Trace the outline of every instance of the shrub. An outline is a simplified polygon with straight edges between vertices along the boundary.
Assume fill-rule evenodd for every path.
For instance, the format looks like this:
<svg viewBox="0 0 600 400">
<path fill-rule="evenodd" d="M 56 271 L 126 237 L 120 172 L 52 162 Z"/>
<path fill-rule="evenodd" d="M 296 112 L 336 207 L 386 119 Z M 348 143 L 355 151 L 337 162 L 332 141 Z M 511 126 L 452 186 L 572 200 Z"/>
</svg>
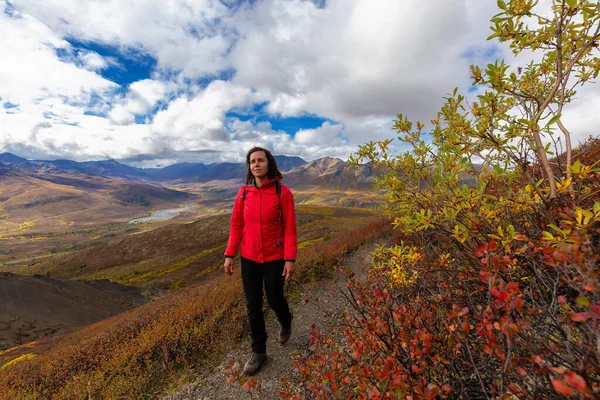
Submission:
<svg viewBox="0 0 600 400">
<path fill-rule="evenodd" d="M 401 114 L 396 121 L 397 139 L 413 150 L 395 157 L 390 150 L 391 139 L 362 145 L 353 161 L 368 161 L 382 171 L 376 184 L 386 191 L 385 198 L 396 228 L 405 233 L 404 242 L 377 250 L 367 283 L 358 283 L 350 276 L 347 295 L 353 310 L 340 324 L 346 340 L 335 341 L 314 330 L 312 353 L 297 359 L 308 398 L 432 398 L 467 397 L 504 398 L 552 398 L 573 394 L 585 399 L 600 396 L 600 353 L 596 344 L 600 318 L 599 250 L 600 222 L 598 140 L 591 140 L 578 149 L 572 149 L 569 129 L 562 123 L 562 108 L 574 99 L 576 88 L 596 77 L 600 71 L 599 51 L 600 11 L 596 3 L 583 0 L 558 0 L 551 10 L 540 10 L 537 0 L 498 1 L 500 13 L 492 19 L 492 38 L 510 42 L 513 52 L 542 51 L 541 57 L 526 66 L 512 69 L 503 61 L 488 65 L 486 69 L 471 67 L 474 83 L 483 89 L 471 105 L 455 89 L 433 121 L 429 140 L 421 123 L 414 125 Z M 553 158 L 549 147 L 559 134 L 564 138 L 564 153 Z"/>
</svg>

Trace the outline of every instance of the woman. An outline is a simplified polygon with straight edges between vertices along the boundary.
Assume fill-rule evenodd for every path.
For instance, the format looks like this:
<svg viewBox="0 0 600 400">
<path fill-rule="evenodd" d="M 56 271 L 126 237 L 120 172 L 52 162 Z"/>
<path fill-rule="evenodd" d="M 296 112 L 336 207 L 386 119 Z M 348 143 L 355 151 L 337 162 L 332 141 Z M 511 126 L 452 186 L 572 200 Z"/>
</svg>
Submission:
<svg viewBox="0 0 600 400">
<path fill-rule="evenodd" d="M 294 201 L 291 191 L 281 183 L 282 176 L 271 153 L 264 148 L 254 147 L 247 153 L 246 160 L 247 170 L 246 185 L 240 189 L 235 201 L 231 221 L 229 238 L 225 255 L 224 270 L 230 277 L 233 273 L 235 256 L 241 241 L 241 270 L 243 286 L 247 303 L 247 312 L 252 340 L 252 356 L 245 365 L 244 372 L 249 375 L 254 374 L 266 360 L 266 347 L 267 335 L 262 307 L 263 289 L 264 284 L 268 303 L 275 313 L 281 326 L 279 341 L 282 345 L 287 341 L 291 334 L 293 316 L 284 295 L 284 282 L 290 279 L 294 273 L 297 248 L 297 242 Z"/>
</svg>

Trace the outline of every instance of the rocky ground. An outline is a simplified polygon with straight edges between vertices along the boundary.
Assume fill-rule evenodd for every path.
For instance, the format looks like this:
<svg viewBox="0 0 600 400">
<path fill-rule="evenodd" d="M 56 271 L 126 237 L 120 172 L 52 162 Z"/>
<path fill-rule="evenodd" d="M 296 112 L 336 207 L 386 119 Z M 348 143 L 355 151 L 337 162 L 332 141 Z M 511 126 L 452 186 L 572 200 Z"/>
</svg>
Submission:
<svg viewBox="0 0 600 400">
<path fill-rule="evenodd" d="M 268 359 L 256 376 L 261 388 L 260 392 L 250 395 L 237 383 L 227 384 L 228 377 L 224 371 L 233 364 L 235 368 L 242 368 L 250 354 L 249 338 L 239 346 L 230 350 L 219 365 L 209 370 L 205 375 L 196 377 L 193 382 L 176 388 L 173 392 L 160 398 L 164 400 L 198 400 L 255 398 L 266 399 L 277 399 L 282 386 L 281 381 L 289 377 L 290 385 L 297 393 L 302 390 L 297 383 L 300 375 L 294 368 L 294 354 L 307 354 L 310 350 L 310 328 L 314 324 L 324 333 L 335 333 L 339 314 L 348 308 L 347 302 L 340 291 L 346 289 L 346 281 L 340 272 L 334 279 L 325 281 L 301 295 L 302 301 L 291 303 L 294 314 L 293 334 L 289 342 L 282 346 L 278 341 L 279 325 L 271 312 L 267 324 L 268 338 L 267 351 Z M 370 253 L 376 245 L 372 244 L 349 256 L 344 265 L 354 269 L 358 276 L 363 276 L 370 263 Z"/>
</svg>

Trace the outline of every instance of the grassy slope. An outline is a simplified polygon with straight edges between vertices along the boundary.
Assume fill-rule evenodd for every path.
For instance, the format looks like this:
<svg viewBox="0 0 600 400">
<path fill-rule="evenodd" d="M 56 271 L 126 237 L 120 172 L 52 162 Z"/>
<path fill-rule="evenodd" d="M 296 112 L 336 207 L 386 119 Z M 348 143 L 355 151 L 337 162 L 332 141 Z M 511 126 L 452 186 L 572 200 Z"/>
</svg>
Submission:
<svg viewBox="0 0 600 400">
<path fill-rule="evenodd" d="M 16 264 L 4 267 L 5 270 L 23 274 L 39 273 L 61 278 L 74 279 L 107 279 L 124 284 L 168 289 L 186 286 L 202 280 L 209 274 L 220 266 L 229 229 L 229 213 L 199 219 L 190 223 L 171 224 L 148 231 L 125 236 L 86 249 L 37 260 L 33 266 Z M 378 213 L 373 210 L 301 205 L 297 209 L 300 247 L 306 242 L 322 240 L 326 235 L 330 236 L 339 231 L 357 226 Z"/>
<path fill-rule="evenodd" d="M 93 398 L 142 398 L 172 381 L 191 364 L 197 364 L 215 357 L 216 352 L 228 343 L 239 340 L 243 333 L 242 329 L 245 311 L 239 279 L 227 279 L 220 273 L 216 278 L 202 284 L 187 288 L 160 299 L 155 303 L 140 307 L 72 334 L 13 349 L 0 354 L 0 364 L 4 370 L 0 372 L 0 398 L 79 398 L 89 396 Z M 302 284 L 324 275 L 344 254 L 390 229 L 389 221 L 373 217 L 372 213 L 361 211 L 355 214 L 351 210 L 311 208 L 318 218 L 301 219 L 300 228 L 303 243 L 313 240 L 312 244 L 302 247 L 298 259 L 299 269 L 295 284 Z M 336 232 L 328 230 L 321 223 L 337 219 Z M 327 233 L 327 240 L 315 241 L 310 236 L 319 232 Z"/>
</svg>

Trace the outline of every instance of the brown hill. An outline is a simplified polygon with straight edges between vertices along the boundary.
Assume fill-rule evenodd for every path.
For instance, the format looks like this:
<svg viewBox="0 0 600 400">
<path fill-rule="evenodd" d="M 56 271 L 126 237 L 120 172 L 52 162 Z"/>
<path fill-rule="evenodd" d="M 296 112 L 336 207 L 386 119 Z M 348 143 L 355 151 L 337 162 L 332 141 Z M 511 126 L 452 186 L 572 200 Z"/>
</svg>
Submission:
<svg viewBox="0 0 600 400">
<path fill-rule="evenodd" d="M 96 279 L 105 278 L 125 284 L 144 285 L 150 283 L 167 289 L 177 282 L 182 286 L 198 280 L 205 270 L 210 268 L 221 261 L 229 229 L 229 215 L 222 214 L 199 219 L 192 223 L 172 223 L 152 230 L 114 239 L 86 249 L 42 260 L 36 265 L 28 268 L 29 271 L 41 273 L 47 271 L 53 276 L 71 279 Z"/>
<path fill-rule="evenodd" d="M 323 189 L 335 189 L 339 190 L 352 189 L 372 189 L 375 175 L 374 169 L 368 164 L 362 165 L 357 168 L 339 159 L 328 157 L 323 157 L 303 165 L 290 171 L 284 175 L 284 181 L 292 187 L 301 189 L 311 187 L 319 187 Z"/>
<path fill-rule="evenodd" d="M 181 203 L 196 197 L 191 194 L 166 188 L 156 184 L 126 181 L 119 179 L 80 174 L 50 173 L 33 173 L 17 169 L 8 165 L 1 165 L 0 170 L 0 235 L 14 235 L 71 231 L 75 229 L 113 222 L 126 222 L 133 217 L 148 214 L 148 207 L 161 208 L 178 207 Z"/>
<path fill-rule="evenodd" d="M 108 279 L 122 284 L 163 289 L 175 289 L 207 279 L 215 271 L 220 271 L 229 231 L 230 214 L 220 214 L 201 218 L 191 223 L 172 223 L 150 230 L 104 240 L 90 240 L 80 243 L 81 250 L 59 253 L 23 263 L 7 262 L 2 268 L 7 271 L 28 274 L 49 274 L 53 277 L 68 279 Z M 306 241 L 321 240 L 334 232 L 347 228 L 370 218 L 377 214 L 369 210 L 329 207 L 320 207 L 299 205 L 296 210 L 300 245 Z"/>
<path fill-rule="evenodd" d="M 29 276 L 17 275 L 0 271 L 0 350 L 61 331 L 90 324 L 147 302 L 139 289 L 120 285 L 106 280 L 96 281 L 69 281 L 39 275 Z"/>
</svg>

